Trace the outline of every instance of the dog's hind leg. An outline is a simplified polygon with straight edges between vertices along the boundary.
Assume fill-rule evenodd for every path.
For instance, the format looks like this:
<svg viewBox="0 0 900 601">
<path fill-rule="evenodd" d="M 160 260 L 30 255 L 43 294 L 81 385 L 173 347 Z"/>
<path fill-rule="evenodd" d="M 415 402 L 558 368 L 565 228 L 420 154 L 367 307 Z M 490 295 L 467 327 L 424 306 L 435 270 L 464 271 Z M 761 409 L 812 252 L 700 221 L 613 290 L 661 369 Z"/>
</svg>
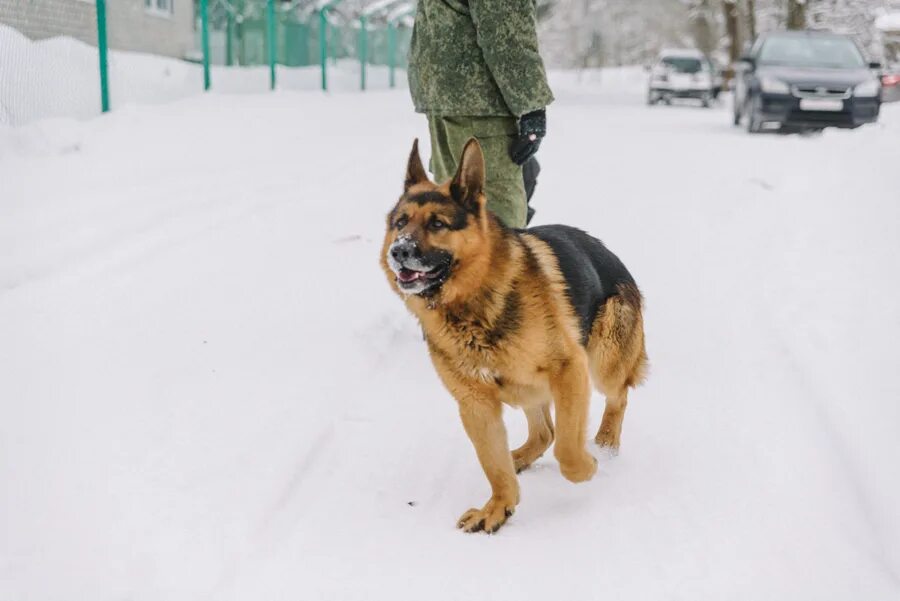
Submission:
<svg viewBox="0 0 900 601">
<path fill-rule="evenodd" d="M 621 286 L 618 294 L 609 299 L 595 320 L 588 346 L 588 352 L 593 378 L 597 387 L 606 397 L 606 405 L 601 425 L 595 437 L 596 443 L 617 454 L 620 444 L 621 430 L 628 399 L 628 389 L 637 385 L 643 380 L 647 362 L 645 348 L 640 294 L 635 286 Z"/>
<path fill-rule="evenodd" d="M 526 469 L 546 451 L 552 443 L 554 438 L 554 430 L 549 403 L 541 405 L 529 405 L 524 410 L 528 424 L 528 438 L 522 446 L 512 451 L 512 455 L 515 467 L 517 473 Z"/>
<path fill-rule="evenodd" d="M 613 454 L 617 453 L 620 445 L 620 438 L 622 425 L 627 404 L 628 389 L 624 387 L 617 391 L 612 393 L 607 393 L 606 400 L 606 404 L 601 424 L 595 438 L 595 442 L 602 447 L 607 447 Z"/>
</svg>

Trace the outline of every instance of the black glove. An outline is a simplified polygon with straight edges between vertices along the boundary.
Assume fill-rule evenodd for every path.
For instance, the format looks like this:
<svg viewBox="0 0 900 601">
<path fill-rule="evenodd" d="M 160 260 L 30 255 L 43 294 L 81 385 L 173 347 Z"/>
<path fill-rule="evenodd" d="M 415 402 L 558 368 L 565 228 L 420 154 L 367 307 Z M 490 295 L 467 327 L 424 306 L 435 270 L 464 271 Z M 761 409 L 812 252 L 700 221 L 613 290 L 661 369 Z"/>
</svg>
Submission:
<svg viewBox="0 0 900 601">
<path fill-rule="evenodd" d="M 517 165 L 522 165 L 537 152 L 540 146 L 542 139 L 546 134 L 546 113 L 544 108 L 521 116 L 519 120 L 519 133 L 510 148 L 510 157 Z"/>
</svg>

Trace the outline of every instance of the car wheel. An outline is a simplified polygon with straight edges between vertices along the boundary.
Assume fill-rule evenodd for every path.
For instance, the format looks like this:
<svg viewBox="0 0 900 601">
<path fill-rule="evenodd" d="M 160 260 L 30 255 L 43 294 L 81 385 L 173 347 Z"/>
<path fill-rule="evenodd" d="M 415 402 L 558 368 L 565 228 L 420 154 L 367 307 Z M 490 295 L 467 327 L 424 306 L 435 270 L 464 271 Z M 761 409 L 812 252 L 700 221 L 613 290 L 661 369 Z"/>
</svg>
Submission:
<svg viewBox="0 0 900 601">
<path fill-rule="evenodd" d="M 762 125 L 758 113 L 758 104 L 757 100 L 751 97 L 748 101 L 746 113 L 747 125 L 746 123 L 747 132 L 753 134 L 758 133 L 762 130 Z"/>
<path fill-rule="evenodd" d="M 647 106 L 651 106 L 655 105 L 658 101 L 658 97 L 657 96 L 654 92 L 650 91 L 648 91 L 647 98 Z"/>
</svg>

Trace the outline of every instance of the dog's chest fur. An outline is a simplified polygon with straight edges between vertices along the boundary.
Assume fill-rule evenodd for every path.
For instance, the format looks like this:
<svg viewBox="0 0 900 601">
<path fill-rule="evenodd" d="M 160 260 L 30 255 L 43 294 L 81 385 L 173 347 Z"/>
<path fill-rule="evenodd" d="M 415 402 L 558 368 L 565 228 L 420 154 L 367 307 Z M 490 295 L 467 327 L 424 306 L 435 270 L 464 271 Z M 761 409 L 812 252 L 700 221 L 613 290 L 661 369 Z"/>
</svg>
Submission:
<svg viewBox="0 0 900 601">
<path fill-rule="evenodd" d="M 462 306 L 432 308 L 422 321 L 431 351 L 451 366 L 461 376 L 490 384 L 503 385 L 504 376 L 508 373 L 509 346 L 514 346 L 522 328 L 522 299 L 519 291 L 514 288 L 501 295 L 490 291 L 486 293 L 490 302 L 485 306 L 484 299 Z"/>
<path fill-rule="evenodd" d="M 492 354 L 518 332 L 521 324 L 522 301 L 519 292 L 514 289 L 505 294 L 497 305 L 498 311 L 492 316 L 482 308 L 476 311 L 468 306 L 456 308 L 441 308 L 442 317 L 446 327 L 447 337 L 452 340 L 458 352 L 479 355 Z"/>
</svg>

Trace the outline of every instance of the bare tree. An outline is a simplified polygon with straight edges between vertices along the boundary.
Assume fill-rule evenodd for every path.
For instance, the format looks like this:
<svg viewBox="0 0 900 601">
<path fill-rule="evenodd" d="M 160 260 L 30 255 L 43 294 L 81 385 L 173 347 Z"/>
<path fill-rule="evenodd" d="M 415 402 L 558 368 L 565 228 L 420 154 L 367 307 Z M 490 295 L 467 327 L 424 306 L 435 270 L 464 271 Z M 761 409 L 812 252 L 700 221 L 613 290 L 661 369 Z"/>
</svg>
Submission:
<svg viewBox="0 0 900 601">
<path fill-rule="evenodd" d="M 739 12 L 737 4 L 737 0 L 723 0 L 722 4 L 724 15 L 725 28 L 728 53 L 729 63 L 735 62 L 739 57 L 741 49 L 741 43 L 739 29 Z"/>
<path fill-rule="evenodd" d="M 746 0 L 746 14 L 747 32 L 748 40 L 753 41 L 756 37 L 757 33 L 756 16 L 756 0 Z"/>
<path fill-rule="evenodd" d="M 793 30 L 801 30 L 806 28 L 807 24 L 806 16 L 807 2 L 806 0 L 788 0 L 787 28 Z"/>
<path fill-rule="evenodd" d="M 718 47 L 718 37 L 714 31 L 715 25 L 715 20 L 712 14 L 711 0 L 687 0 L 688 19 L 690 31 L 694 41 L 695 46 L 705 54 L 710 54 Z"/>
<path fill-rule="evenodd" d="M 830 30 L 851 35 L 873 56 L 881 56 L 881 42 L 874 27 L 874 21 L 881 14 L 900 10 L 900 0 L 538 0 L 541 15 L 540 28 L 542 52 L 548 65 L 581 68 L 648 63 L 661 48 L 693 46 L 725 63 L 741 53 L 746 42 L 751 42 L 761 33 L 810 27 Z M 360 3 L 365 0 L 346 0 Z"/>
</svg>

